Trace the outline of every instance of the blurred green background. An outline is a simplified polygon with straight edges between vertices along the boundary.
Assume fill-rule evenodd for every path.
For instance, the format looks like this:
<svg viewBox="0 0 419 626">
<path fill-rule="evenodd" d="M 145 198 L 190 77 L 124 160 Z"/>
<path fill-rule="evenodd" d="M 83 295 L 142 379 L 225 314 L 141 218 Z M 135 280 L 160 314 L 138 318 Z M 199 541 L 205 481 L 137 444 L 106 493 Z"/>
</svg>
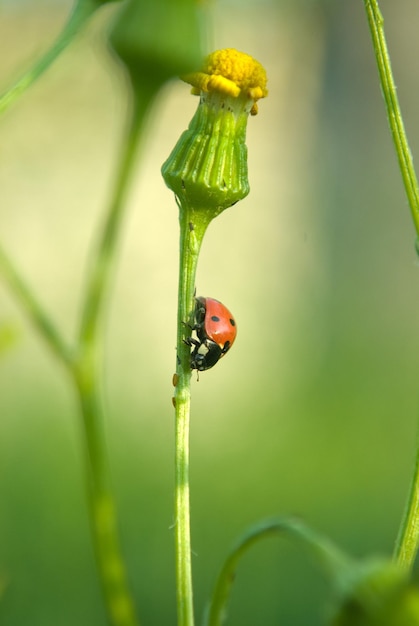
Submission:
<svg viewBox="0 0 419 626">
<path fill-rule="evenodd" d="M 197 282 L 198 294 L 219 298 L 232 310 L 238 323 L 238 340 L 225 360 L 194 382 L 191 445 L 193 566 L 197 615 L 201 614 L 222 559 L 233 540 L 251 523 L 271 515 L 296 514 L 354 555 L 391 554 L 413 469 L 417 430 L 419 353 L 419 267 L 414 248 L 414 232 L 385 116 L 363 2 L 220 0 L 216 6 L 211 48 L 236 47 L 255 56 L 268 69 L 270 97 L 260 102 L 258 117 L 249 119 L 248 138 L 251 192 L 249 197 L 220 216 L 211 226 L 204 243 Z M 164 89 L 152 116 L 131 194 L 107 334 L 108 438 L 124 548 L 143 625 L 176 625 L 172 522 L 173 482 L 173 421 L 171 376 L 174 371 L 178 236 L 176 204 L 160 177 L 160 168 L 198 104 L 180 80 Z M 116 7 L 104 7 L 49 72 L 0 121 L 0 201 L 2 241 L 68 337 L 74 332 L 88 256 L 112 183 L 126 107 L 126 87 L 120 71 L 106 49 L 105 34 Z M 80 433 L 76 401 L 64 374 L 0 284 L 0 326 L 12 327 L 17 339 L 0 359 L 0 620 L 6 626 L 94 626 L 106 623 L 89 535 L 79 443 Z M 236 626 L 325 624 L 334 600 L 316 565 L 296 546 L 273 538 L 247 554 L 234 587 L 229 624 Z M 49 46 L 67 17 L 70 2 L 7 1 L 0 8 L 0 83 L 3 89 Z M 419 153 L 418 25 L 419 5 L 413 0 L 381 0 L 393 66 L 413 155 Z"/>
</svg>

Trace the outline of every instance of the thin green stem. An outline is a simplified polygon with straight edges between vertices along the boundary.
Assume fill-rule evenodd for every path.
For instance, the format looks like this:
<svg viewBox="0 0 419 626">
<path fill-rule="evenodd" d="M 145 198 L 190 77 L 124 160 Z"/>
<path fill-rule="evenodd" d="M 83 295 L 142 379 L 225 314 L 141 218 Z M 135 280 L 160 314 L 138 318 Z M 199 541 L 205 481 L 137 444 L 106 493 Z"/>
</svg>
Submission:
<svg viewBox="0 0 419 626">
<path fill-rule="evenodd" d="M 194 622 L 191 556 L 189 478 L 189 452 L 190 392 L 191 373 L 190 362 L 190 348 L 184 341 L 192 333 L 188 324 L 192 323 L 195 291 L 195 279 L 199 253 L 203 237 L 210 219 L 206 220 L 205 215 L 200 214 L 199 219 L 195 219 L 195 212 L 187 207 L 180 207 L 180 250 L 177 340 L 177 381 L 174 400 L 176 413 L 175 442 L 175 548 L 177 595 L 178 626 L 193 626 Z"/>
<path fill-rule="evenodd" d="M 419 187 L 404 126 L 392 72 L 390 58 L 386 42 L 383 18 L 379 8 L 377 0 L 364 0 L 369 24 L 384 98 L 390 127 L 409 204 L 418 237 L 419 237 Z"/>
<path fill-rule="evenodd" d="M 385 37 L 384 22 L 377 0 L 364 0 L 374 48 L 384 98 L 389 122 L 404 184 L 417 234 L 419 238 L 419 188 L 411 154 L 409 148 L 391 68 L 391 64 Z M 403 518 L 396 544 L 394 557 L 396 561 L 403 569 L 410 570 L 413 566 L 419 546 L 419 470 L 417 461 L 404 518 Z M 419 447 L 417 453 L 419 458 Z"/>
<path fill-rule="evenodd" d="M 42 57 L 5 92 L 0 97 L 0 115 L 6 111 L 51 65 L 65 48 L 69 45 L 83 26 L 98 7 L 98 3 L 94 0 L 78 0 L 68 20 L 63 29 L 55 41 Z"/>
<path fill-rule="evenodd" d="M 0 273 L 23 310 L 45 341 L 48 346 L 57 357 L 67 366 L 71 364 L 72 360 L 72 350 L 65 342 L 61 334 L 54 325 L 50 317 L 35 296 L 1 245 L 0 246 Z"/>
</svg>

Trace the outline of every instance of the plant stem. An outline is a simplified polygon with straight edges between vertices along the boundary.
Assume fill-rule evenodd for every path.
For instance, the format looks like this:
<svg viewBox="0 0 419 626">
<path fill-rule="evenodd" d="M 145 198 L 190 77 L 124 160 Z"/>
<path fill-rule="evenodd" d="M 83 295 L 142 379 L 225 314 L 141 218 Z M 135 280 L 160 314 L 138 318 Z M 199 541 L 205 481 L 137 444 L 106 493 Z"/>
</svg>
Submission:
<svg viewBox="0 0 419 626">
<path fill-rule="evenodd" d="M 99 244 L 94 257 L 82 307 L 79 333 L 75 351 L 70 351 L 54 326 L 4 252 L 0 247 L 0 269 L 24 309 L 30 316 L 41 334 L 56 354 L 68 367 L 78 393 L 83 423 L 86 482 L 93 543 L 109 621 L 114 626 L 138 626 L 134 605 L 127 583 L 124 562 L 119 544 L 115 503 L 112 491 L 104 429 L 104 411 L 102 395 L 102 368 L 101 333 L 124 213 L 125 201 L 129 180 L 134 166 L 140 137 L 147 113 L 158 90 L 158 84 L 147 80 L 141 82 L 140 89 L 134 88 L 134 103 L 130 128 L 126 136 L 112 200 L 109 207 Z M 97 0 L 79 0 L 63 31 L 48 52 L 8 91 L 0 99 L 0 113 L 13 103 L 49 66 L 70 42 L 84 23 L 99 5 Z"/>
<path fill-rule="evenodd" d="M 52 45 L 40 59 L 36 61 L 34 65 L 4 93 L 0 97 L 0 115 L 20 97 L 49 67 L 66 47 L 70 44 L 79 31 L 97 8 L 99 4 L 94 0 L 78 0 L 66 24 L 54 43 Z"/>
<path fill-rule="evenodd" d="M 74 351 L 67 346 L 50 319 L 15 268 L 5 252 L 0 245 L 0 271 L 26 313 L 57 357 L 68 367 L 78 393 L 82 416 L 85 447 L 86 480 L 92 533 L 99 573 L 110 623 L 114 626 L 137 626 L 138 622 L 135 615 L 134 606 L 126 579 L 124 563 L 119 544 L 115 504 L 111 486 L 104 431 L 104 414 L 101 385 L 102 377 L 101 330 L 110 284 L 111 274 L 115 264 L 115 256 L 123 219 L 127 187 L 136 157 L 139 140 L 146 116 L 158 89 L 154 87 L 136 94 L 132 120 L 123 151 L 115 188 L 97 251 L 94 259 L 83 305 L 78 342 Z"/>
<path fill-rule="evenodd" d="M 1 245 L 0 246 L 0 273 L 3 277 L 25 313 L 31 320 L 33 324 L 55 355 L 67 365 L 71 364 L 72 358 L 72 352 L 69 346 L 67 346 L 59 331 L 57 330 L 49 316 L 38 301 L 14 265 Z"/>
<path fill-rule="evenodd" d="M 419 188 L 404 126 L 392 72 L 390 58 L 386 42 L 384 28 L 384 21 L 377 0 L 364 0 L 370 28 L 378 69 L 390 127 L 408 200 L 417 234 L 419 238 Z"/>
<path fill-rule="evenodd" d="M 392 73 L 390 60 L 384 32 L 384 23 L 377 0 L 364 0 L 370 28 L 384 98 L 389 122 L 403 180 L 417 234 L 419 238 L 419 188 L 411 154 L 409 148 Z M 400 528 L 395 548 L 394 558 L 401 568 L 411 571 L 419 546 L 419 448 L 418 446 L 416 465 L 406 509 Z"/>
<path fill-rule="evenodd" d="M 145 87 L 143 93 L 138 95 L 135 100 L 131 124 L 126 136 L 126 141 L 121 158 L 114 191 L 102 231 L 102 233 L 93 262 L 82 309 L 79 337 L 80 344 L 85 347 L 97 342 L 108 294 L 115 256 L 124 215 L 125 201 L 128 185 L 137 152 L 139 139 L 146 115 L 155 96 L 155 90 L 148 92 Z"/>
<path fill-rule="evenodd" d="M 190 356 L 190 348 L 183 340 L 190 336 L 193 317 L 195 290 L 195 279 L 199 253 L 203 237 L 211 218 L 206 219 L 201 211 L 198 220 L 192 208 L 183 206 L 180 210 L 180 250 L 177 337 L 177 381 L 174 400 L 176 413 L 175 442 L 175 548 L 177 595 L 178 626 L 194 626 L 190 525 L 189 476 L 189 434 L 190 412 L 190 383 L 191 379 Z"/>
<path fill-rule="evenodd" d="M 119 542 L 116 511 L 108 464 L 104 428 L 104 414 L 99 380 L 100 376 L 93 362 L 85 358 L 84 371 L 77 370 L 77 386 L 83 421 L 85 468 L 90 519 L 95 555 L 109 621 L 114 626 L 137 626 L 139 622 L 136 618 L 134 604 L 128 586 L 124 562 Z"/>
<path fill-rule="evenodd" d="M 88 283 L 81 318 L 78 356 L 72 369 L 82 411 L 85 445 L 87 487 L 93 539 L 98 567 L 110 621 L 115 626 L 134 626 L 138 624 L 131 595 L 127 584 L 123 558 L 119 547 L 116 513 L 110 477 L 103 424 L 104 414 L 101 389 L 102 371 L 101 337 L 100 332 L 108 299 L 112 272 L 123 219 L 127 187 L 136 157 L 139 140 L 147 112 L 156 92 L 144 90 L 142 94 L 137 94 L 130 128 L 127 134 L 114 193 L 108 212 Z"/>
</svg>

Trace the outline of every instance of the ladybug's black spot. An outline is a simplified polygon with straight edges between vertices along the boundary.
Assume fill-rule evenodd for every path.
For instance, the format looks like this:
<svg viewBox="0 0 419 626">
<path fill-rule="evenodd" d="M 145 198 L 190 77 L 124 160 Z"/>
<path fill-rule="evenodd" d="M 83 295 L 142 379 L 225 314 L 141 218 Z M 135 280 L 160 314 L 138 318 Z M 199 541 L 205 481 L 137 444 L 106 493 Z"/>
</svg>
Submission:
<svg viewBox="0 0 419 626">
<path fill-rule="evenodd" d="M 211 320 L 215 322 L 219 322 L 220 320 L 220 318 L 218 316 L 214 315 L 212 317 L 211 315 Z"/>
<path fill-rule="evenodd" d="M 222 353 L 224 354 L 229 350 L 231 343 L 230 345 L 230 341 L 226 341 L 223 348 Z"/>
<path fill-rule="evenodd" d="M 231 319 L 229 320 L 231 325 L 234 327 L 235 327 L 236 323 L 235 325 L 235 320 L 233 318 L 229 318 Z"/>
</svg>

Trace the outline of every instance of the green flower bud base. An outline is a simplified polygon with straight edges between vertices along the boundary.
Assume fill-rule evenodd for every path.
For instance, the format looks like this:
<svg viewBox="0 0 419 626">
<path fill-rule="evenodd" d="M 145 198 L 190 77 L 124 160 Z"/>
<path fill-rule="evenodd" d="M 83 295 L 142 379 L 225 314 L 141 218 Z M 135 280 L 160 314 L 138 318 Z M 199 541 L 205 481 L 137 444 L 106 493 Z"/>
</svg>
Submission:
<svg viewBox="0 0 419 626">
<path fill-rule="evenodd" d="M 192 206 L 195 210 L 204 209 L 212 212 L 212 218 L 248 195 L 250 189 L 248 181 L 246 135 L 247 118 L 252 104 L 248 99 L 232 98 L 220 93 L 214 92 L 203 94 L 198 108 L 188 128 L 181 136 L 174 149 L 162 168 L 162 175 L 168 187 L 173 190 L 182 206 Z"/>
</svg>

